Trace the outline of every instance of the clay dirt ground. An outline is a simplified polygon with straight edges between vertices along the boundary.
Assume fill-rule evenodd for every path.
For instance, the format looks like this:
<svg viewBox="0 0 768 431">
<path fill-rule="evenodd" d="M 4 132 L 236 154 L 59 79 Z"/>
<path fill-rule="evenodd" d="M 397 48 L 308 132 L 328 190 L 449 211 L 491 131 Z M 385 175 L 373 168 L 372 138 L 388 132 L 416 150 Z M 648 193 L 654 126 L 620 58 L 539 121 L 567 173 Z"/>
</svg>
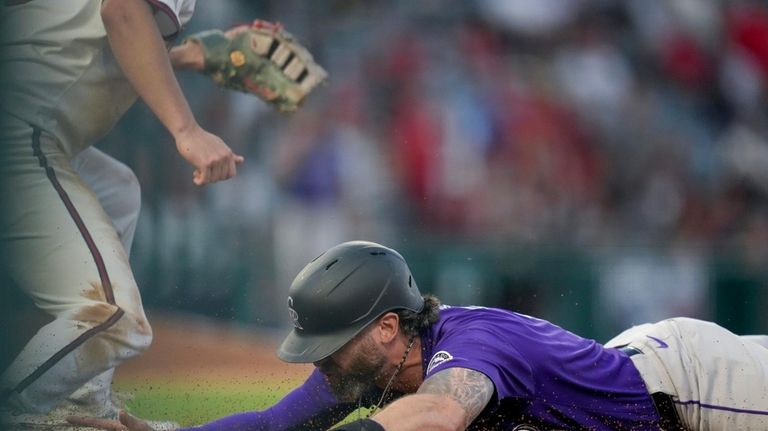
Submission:
<svg viewBox="0 0 768 431">
<path fill-rule="evenodd" d="M 281 380 L 302 380 L 312 369 L 311 365 L 286 364 L 278 359 L 275 352 L 286 331 L 270 331 L 223 323 L 194 316 L 148 313 L 154 335 L 153 343 L 145 353 L 120 365 L 114 379 L 120 381 L 151 378 L 168 379 L 214 378 L 228 380 L 232 379 L 241 383 Z"/>
<path fill-rule="evenodd" d="M 118 367 L 114 379 L 115 392 L 131 412 L 143 418 L 171 420 L 187 425 L 202 424 L 236 412 L 260 410 L 272 404 L 307 377 L 312 369 L 312 365 L 285 364 L 277 358 L 275 352 L 286 330 L 272 332 L 188 316 L 147 313 L 154 332 L 154 340 L 148 351 Z"/>
</svg>

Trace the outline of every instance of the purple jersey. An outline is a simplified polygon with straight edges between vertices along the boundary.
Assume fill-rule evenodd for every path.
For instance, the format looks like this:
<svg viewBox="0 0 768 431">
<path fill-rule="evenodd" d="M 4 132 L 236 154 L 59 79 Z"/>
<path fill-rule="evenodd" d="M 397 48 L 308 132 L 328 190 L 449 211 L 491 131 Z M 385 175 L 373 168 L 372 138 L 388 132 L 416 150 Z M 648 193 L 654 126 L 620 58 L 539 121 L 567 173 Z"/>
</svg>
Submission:
<svg viewBox="0 0 768 431">
<path fill-rule="evenodd" d="M 490 378 L 495 387 L 495 396 L 470 429 L 510 430 L 520 424 L 531 424 L 543 429 L 623 430 L 657 430 L 658 416 L 641 376 L 628 357 L 615 349 L 607 348 L 594 341 L 580 337 L 546 321 L 521 314 L 493 308 L 441 306 L 440 319 L 422 337 L 422 354 L 425 379 L 450 367 L 462 367 L 480 372 Z"/>
<path fill-rule="evenodd" d="M 578 430 L 658 430 L 658 417 L 644 383 L 630 359 L 620 352 L 575 335 L 546 321 L 504 310 L 480 307 L 457 307 L 441 306 L 440 320 L 421 336 L 424 377 L 428 378 L 438 372 L 454 366 L 475 370 L 489 377 L 495 386 L 495 396 L 468 430 L 512 430 L 519 424 L 531 424 L 543 430 L 559 429 Z M 356 409 L 358 403 L 340 403 L 333 394 L 324 378 L 316 368 L 306 382 L 268 409 L 233 415 L 194 429 L 198 431 L 250 431 L 325 430 Z M 364 405 L 371 405 L 378 400 L 382 390 L 375 388 L 363 400 Z"/>
</svg>

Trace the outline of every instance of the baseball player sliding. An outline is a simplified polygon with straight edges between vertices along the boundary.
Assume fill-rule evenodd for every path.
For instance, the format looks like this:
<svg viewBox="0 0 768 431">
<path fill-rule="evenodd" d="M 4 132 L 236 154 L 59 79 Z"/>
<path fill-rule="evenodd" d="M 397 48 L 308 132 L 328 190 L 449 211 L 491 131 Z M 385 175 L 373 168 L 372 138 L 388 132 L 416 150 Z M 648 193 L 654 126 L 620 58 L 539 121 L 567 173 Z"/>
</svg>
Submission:
<svg viewBox="0 0 768 431">
<path fill-rule="evenodd" d="M 233 415 L 199 427 L 195 431 L 276 430 L 326 430 L 360 406 L 373 406 L 373 415 L 333 429 L 342 431 L 461 430 L 643 430 L 768 430 L 768 336 L 740 337 L 714 324 L 692 319 L 678 318 L 632 328 L 605 345 L 578 336 L 541 319 L 504 310 L 481 307 L 454 307 L 441 304 L 434 296 L 422 296 L 403 257 L 394 250 L 371 242 L 355 241 L 333 247 L 302 269 L 288 291 L 288 310 L 295 326 L 278 349 L 278 356 L 289 363 L 314 363 L 316 368 L 305 382 L 267 410 Z M 74 423 L 119 430 L 147 431 L 153 429 L 145 423 L 122 412 L 121 423 L 71 417 Z"/>
<path fill-rule="evenodd" d="M 44 428 L 65 426 L 64 417 L 71 413 L 116 420 L 118 411 L 110 400 L 109 388 L 113 367 L 147 349 L 153 336 L 127 259 L 140 205 L 138 182 L 128 167 L 90 146 L 106 134 L 140 96 L 173 137 L 179 154 L 194 167 L 192 181 L 199 186 L 232 178 L 243 161 L 223 140 L 199 126 L 174 76 L 174 69 L 193 69 L 209 75 L 218 85 L 255 94 L 279 110 L 293 111 L 326 75 L 306 50 L 278 26 L 259 21 L 224 32 L 212 31 L 197 35 L 168 50 L 194 12 L 195 0 L 79 0 L 57 1 L 14 0 L 2 7 L 2 104 L 0 111 L 0 192 L 3 212 L 0 222 L 0 268 L 54 320 L 40 329 L 2 374 L 0 381 L 0 417 L 3 426 Z"/>
</svg>

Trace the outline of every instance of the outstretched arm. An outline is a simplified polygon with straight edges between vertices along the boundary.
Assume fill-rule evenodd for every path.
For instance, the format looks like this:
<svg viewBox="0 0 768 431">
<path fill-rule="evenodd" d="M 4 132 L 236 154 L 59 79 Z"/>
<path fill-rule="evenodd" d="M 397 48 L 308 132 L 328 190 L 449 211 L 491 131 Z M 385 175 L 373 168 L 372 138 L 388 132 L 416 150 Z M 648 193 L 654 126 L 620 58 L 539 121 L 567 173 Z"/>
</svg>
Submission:
<svg viewBox="0 0 768 431">
<path fill-rule="evenodd" d="M 372 419 L 382 425 L 386 431 L 429 430 L 464 430 L 481 413 L 493 396 L 494 386 L 491 380 L 482 373 L 469 369 L 456 367 L 443 370 L 428 378 L 420 387 L 417 393 L 397 400 L 384 409 L 378 414 L 374 415 Z"/>
<path fill-rule="evenodd" d="M 248 412 L 229 416 L 199 427 L 193 428 L 188 431 L 260 431 L 273 430 L 290 431 L 294 430 L 323 431 L 340 421 L 356 408 L 355 403 L 339 403 L 332 393 L 325 379 L 316 368 L 306 381 L 287 395 L 273 406 L 263 411 Z"/>
<path fill-rule="evenodd" d="M 243 158 L 233 153 L 229 147 L 219 138 L 201 128 L 195 119 L 175 77 L 164 42 L 153 17 L 151 6 L 144 0 L 103 0 L 101 14 L 112 50 L 122 70 L 137 92 L 175 139 L 179 153 L 196 168 L 193 179 L 196 185 L 228 179 L 236 174 L 236 164 L 241 163 Z"/>
<path fill-rule="evenodd" d="M 204 425 L 187 429 L 186 431 L 261 431 L 275 430 L 286 431 L 324 431 L 344 418 L 357 407 L 354 403 L 339 403 L 322 375 L 315 369 L 307 380 L 274 405 L 263 411 L 254 411 L 230 415 Z M 74 425 L 92 427 L 112 431 L 153 431 L 149 424 L 122 411 L 120 415 L 120 421 L 78 416 L 71 416 L 67 420 Z"/>
</svg>

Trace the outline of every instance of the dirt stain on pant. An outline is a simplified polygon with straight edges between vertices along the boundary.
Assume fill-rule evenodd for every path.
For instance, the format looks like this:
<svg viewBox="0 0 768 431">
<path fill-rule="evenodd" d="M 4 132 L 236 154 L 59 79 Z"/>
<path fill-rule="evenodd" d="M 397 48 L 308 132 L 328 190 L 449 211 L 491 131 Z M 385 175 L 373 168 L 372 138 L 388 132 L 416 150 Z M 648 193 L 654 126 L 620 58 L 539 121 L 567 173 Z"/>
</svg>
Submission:
<svg viewBox="0 0 768 431">
<path fill-rule="evenodd" d="M 91 287 L 87 288 L 82 291 L 82 295 L 83 297 L 94 301 L 107 303 L 106 298 L 102 284 L 98 282 L 93 281 L 89 283 Z"/>
</svg>

